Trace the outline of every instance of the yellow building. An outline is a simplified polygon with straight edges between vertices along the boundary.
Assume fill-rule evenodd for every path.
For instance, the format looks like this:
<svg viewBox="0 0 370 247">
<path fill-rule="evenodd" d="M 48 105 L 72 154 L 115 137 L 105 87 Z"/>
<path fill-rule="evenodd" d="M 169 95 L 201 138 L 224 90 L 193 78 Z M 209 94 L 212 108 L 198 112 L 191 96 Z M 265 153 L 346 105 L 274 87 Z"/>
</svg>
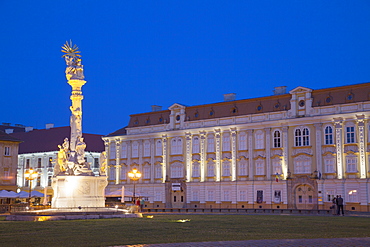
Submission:
<svg viewBox="0 0 370 247">
<path fill-rule="evenodd" d="M 108 188 L 112 191 L 125 186 L 125 190 L 133 191 L 133 183 L 126 174 L 136 167 L 143 175 L 136 183 L 136 191 L 150 196 L 146 207 L 161 208 L 218 208 L 329 209 L 332 203 L 333 196 L 340 195 L 344 198 L 346 210 L 369 211 L 370 195 L 369 171 L 370 133 L 370 83 L 359 84 L 316 90 L 300 86 L 286 93 L 284 87 L 276 88 L 273 96 L 240 100 L 235 100 L 235 94 L 224 95 L 226 101 L 207 105 L 189 106 L 174 104 L 167 110 L 161 110 L 154 106 L 152 112 L 131 115 L 128 126 L 104 137 L 105 145 L 108 158 L 109 180 Z"/>
<path fill-rule="evenodd" d="M 18 148 L 20 140 L 11 136 L 0 130 L 0 190 L 17 191 L 17 176 L 18 154 Z"/>
</svg>

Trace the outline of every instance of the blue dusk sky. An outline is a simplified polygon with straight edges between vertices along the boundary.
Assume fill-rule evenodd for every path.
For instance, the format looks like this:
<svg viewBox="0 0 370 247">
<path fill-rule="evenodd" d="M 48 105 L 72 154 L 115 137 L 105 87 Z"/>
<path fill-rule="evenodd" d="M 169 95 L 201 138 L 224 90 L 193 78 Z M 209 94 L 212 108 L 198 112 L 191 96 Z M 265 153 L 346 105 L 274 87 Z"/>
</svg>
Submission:
<svg viewBox="0 0 370 247">
<path fill-rule="evenodd" d="M 159 105 L 166 109 L 174 103 L 192 106 L 223 101 L 223 94 L 236 93 L 236 99 L 242 99 L 273 95 L 274 86 L 287 86 L 288 91 L 298 86 L 316 89 L 370 82 L 370 1 L 327 0 L 311 1 L 247 1 L 198 1 L 97 1 L 91 0 L 81 1 L 37 1 L 12 1 L 1 0 L 0 5 L 1 12 L 0 19 L 1 26 L 0 55 L 1 92 L 0 102 L 2 106 L 1 122 L 44 128 L 46 123 L 54 123 L 56 127 L 69 125 L 71 87 L 67 84 L 64 72 L 66 67 L 60 48 L 69 39 L 80 47 L 86 83 L 83 87 L 83 129 L 84 133 L 108 134 L 127 125 L 131 114 L 151 112 L 151 105 Z"/>
</svg>

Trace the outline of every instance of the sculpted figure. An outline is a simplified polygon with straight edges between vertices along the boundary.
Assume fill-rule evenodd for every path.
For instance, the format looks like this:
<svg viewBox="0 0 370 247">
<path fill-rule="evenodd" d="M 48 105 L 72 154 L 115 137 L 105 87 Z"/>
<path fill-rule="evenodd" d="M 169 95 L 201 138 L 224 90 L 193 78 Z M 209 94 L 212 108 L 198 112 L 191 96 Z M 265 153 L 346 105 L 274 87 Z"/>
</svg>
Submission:
<svg viewBox="0 0 370 247">
<path fill-rule="evenodd" d="M 104 150 L 100 155 L 100 161 L 99 159 L 100 167 L 100 175 L 106 175 L 107 171 L 107 158 L 106 153 Z"/>
<path fill-rule="evenodd" d="M 64 172 L 66 171 L 66 167 L 65 165 L 67 160 L 66 153 L 60 144 L 59 146 L 58 144 L 59 150 L 57 156 L 57 163 L 56 165 L 57 169 L 55 169 L 54 173 L 57 172 Z M 55 175 L 57 175 L 56 173 Z"/>
<path fill-rule="evenodd" d="M 86 144 L 84 142 L 84 138 L 80 136 L 77 139 L 76 147 L 77 159 L 78 163 L 80 163 L 80 164 L 85 162 L 85 157 L 84 153 L 85 153 Z"/>
</svg>

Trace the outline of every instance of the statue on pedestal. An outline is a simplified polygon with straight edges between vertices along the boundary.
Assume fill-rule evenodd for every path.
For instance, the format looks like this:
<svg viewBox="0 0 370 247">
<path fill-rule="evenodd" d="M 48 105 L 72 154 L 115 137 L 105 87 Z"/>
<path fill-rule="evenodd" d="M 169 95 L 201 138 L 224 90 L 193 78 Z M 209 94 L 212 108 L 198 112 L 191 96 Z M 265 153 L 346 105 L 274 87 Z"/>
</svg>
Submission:
<svg viewBox="0 0 370 247">
<path fill-rule="evenodd" d="M 68 40 L 62 47 L 62 52 L 65 53 L 62 57 L 64 57 L 67 65 L 67 67 L 65 71 L 67 80 L 74 80 L 72 79 L 82 80 L 84 79 L 83 70 L 83 66 L 81 63 L 80 55 L 78 49 L 77 45 L 72 45 L 72 42 L 68 43 Z"/>
<path fill-rule="evenodd" d="M 99 161 L 100 167 L 99 171 L 100 175 L 107 175 L 107 156 L 105 151 L 103 151 L 100 156 L 100 160 Z"/>
</svg>

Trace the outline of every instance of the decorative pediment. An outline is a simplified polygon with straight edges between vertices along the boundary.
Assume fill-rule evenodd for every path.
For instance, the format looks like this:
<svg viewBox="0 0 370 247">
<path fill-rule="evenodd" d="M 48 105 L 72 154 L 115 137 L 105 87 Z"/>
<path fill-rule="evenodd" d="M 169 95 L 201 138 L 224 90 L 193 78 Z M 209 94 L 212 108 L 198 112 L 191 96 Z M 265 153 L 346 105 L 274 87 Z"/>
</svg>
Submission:
<svg viewBox="0 0 370 247">
<path fill-rule="evenodd" d="M 312 92 L 312 89 L 300 86 L 295 88 L 292 90 L 288 92 L 291 94 L 304 93 L 308 92 L 308 93 Z"/>
<path fill-rule="evenodd" d="M 178 103 L 175 103 L 168 108 L 168 109 L 172 111 L 173 110 L 185 109 L 186 106 Z"/>
</svg>

